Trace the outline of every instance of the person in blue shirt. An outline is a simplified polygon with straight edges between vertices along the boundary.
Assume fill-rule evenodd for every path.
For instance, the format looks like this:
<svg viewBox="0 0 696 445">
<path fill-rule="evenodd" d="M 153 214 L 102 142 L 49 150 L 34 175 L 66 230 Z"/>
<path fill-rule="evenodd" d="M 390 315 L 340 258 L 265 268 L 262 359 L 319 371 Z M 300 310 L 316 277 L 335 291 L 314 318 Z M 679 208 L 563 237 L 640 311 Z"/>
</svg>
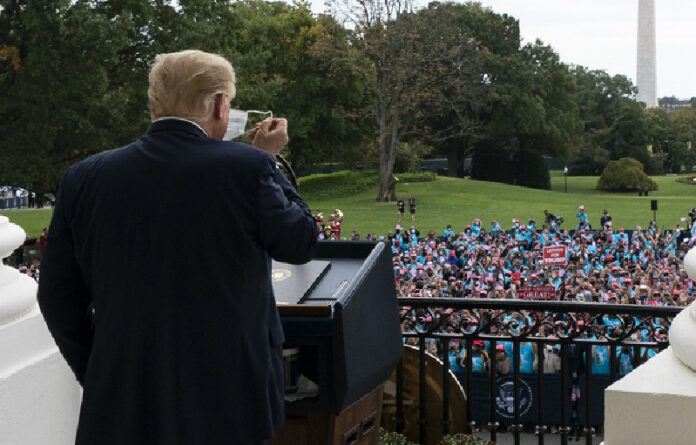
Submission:
<svg viewBox="0 0 696 445">
<path fill-rule="evenodd" d="M 464 366 L 462 364 L 462 360 L 465 355 L 464 349 L 459 341 L 455 341 L 451 346 L 449 350 L 449 357 L 450 369 L 454 372 L 461 372 L 464 370 Z"/>
<path fill-rule="evenodd" d="M 577 229 L 578 231 L 586 227 L 588 227 L 588 216 L 585 212 L 584 205 L 580 205 L 578 214 L 576 215 L 579 221 L 578 227 Z"/>
<path fill-rule="evenodd" d="M 447 227 L 443 234 L 443 237 L 447 239 L 450 239 L 455 237 L 455 233 L 453 230 L 451 225 L 447 225 Z"/>
<path fill-rule="evenodd" d="M 625 233 L 624 228 L 620 228 L 618 232 L 612 236 L 612 244 L 617 244 L 621 242 L 629 243 L 629 238 L 627 234 Z"/>
<path fill-rule="evenodd" d="M 618 346 L 616 352 L 617 356 L 618 368 L 618 374 L 621 376 L 625 376 L 633 370 L 633 350 L 631 346 Z"/>
<path fill-rule="evenodd" d="M 472 348 L 472 372 L 487 372 L 490 368 L 490 360 L 488 354 L 484 349 L 484 342 L 481 340 L 474 340 Z M 465 368 L 466 366 L 466 351 L 464 348 L 462 357 L 460 361 L 461 366 Z"/>
<path fill-rule="evenodd" d="M 498 238 L 501 233 L 502 233 L 502 229 L 499 223 L 493 220 L 492 219 L 491 224 L 490 233 L 492 234 L 494 238 Z"/>
<path fill-rule="evenodd" d="M 641 350 L 641 356 L 640 358 L 642 363 L 657 355 L 659 351 L 655 348 L 642 347 Z"/>
<path fill-rule="evenodd" d="M 534 354 L 531 342 L 520 342 L 520 372 L 525 373 L 532 373 L 533 371 Z"/>
<path fill-rule="evenodd" d="M 592 375 L 610 375 L 610 359 L 609 350 L 607 346 L 601 345 L 593 345 L 592 348 L 592 370 L 591 368 Z M 603 337 L 599 337 L 600 340 L 607 340 Z M 591 338 L 594 339 L 594 336 Z"/>
<path fill-rule="evenodd" d="M 403 244 L 403 234 L 401 233 L 402 227 L 403 226 L 397 225 L 395 229 L 395 234 L 394 232 L 393 238 L 394 240 L 398 239 L 399 240 L 399 244 Z"/>
<path fill-rule="evenodd" d="M 527 243 L 527 246 L 531 245 L 533 231 L 531 230 L 526 226 L 522 225 L 521 228 L 521 236 L 523 240 Z"/>
<path fill-rule="evenodd" d="M 534 218 L 530 217 L 527 226 L 529 231 L 534 232 L 536 231 L 536 222 Z"/>
<path fill-rule="evenodd" d="M 411 238 L 411 242 L 415 247 L 418 243 L 418 237 L 420 233 L 418 229 L 414 226 L 411 226 L 407 234 L 407 236 Z"/>
<path fill-rule="evenodd" d="M 593 243 L 591 243 L 587 245 L 587 251 L 588 255 L 596 255 L 597 253 L 597 248 L 595 244 Z"/>
<path fill-rule="evenodd" d="M 473 220 L 471 228 L 471 233 L 474 237 L 478 237 L 480 235 L 481 229 L 481 223 L 480 219 L 477 218 Z"/>
</svg>

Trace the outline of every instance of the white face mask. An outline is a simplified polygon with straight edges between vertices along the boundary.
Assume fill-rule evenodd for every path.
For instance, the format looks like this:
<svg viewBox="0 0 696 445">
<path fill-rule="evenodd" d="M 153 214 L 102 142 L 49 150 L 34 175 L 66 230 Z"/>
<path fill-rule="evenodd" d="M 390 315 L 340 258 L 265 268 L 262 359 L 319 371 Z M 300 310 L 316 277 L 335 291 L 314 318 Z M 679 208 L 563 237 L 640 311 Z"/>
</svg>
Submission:
<svg viewBox="0 0 696 445">
<path fill-rule="evenodd" d="M 246 126 L 248 118 L 248 114 L 250 113 L 273 116 L 272 111 L 263 112 L 263 111 L 252 110 L 244 111 L 245 110 L 229 109 L 229 118 L 226 132 L 222 140 L 229 141 L 242 136 L 246 131 Z"/>
</svg>

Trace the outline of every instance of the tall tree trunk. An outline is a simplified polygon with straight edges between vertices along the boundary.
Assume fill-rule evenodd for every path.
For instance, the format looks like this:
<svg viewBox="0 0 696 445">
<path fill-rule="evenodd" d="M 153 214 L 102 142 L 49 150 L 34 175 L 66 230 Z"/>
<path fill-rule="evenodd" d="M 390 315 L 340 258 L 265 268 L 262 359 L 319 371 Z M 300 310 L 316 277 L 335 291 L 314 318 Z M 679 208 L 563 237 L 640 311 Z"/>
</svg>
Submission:
<svg viewBox="0 0 696 445">
<path fill-rule="evenodd" d="M 379 189 L 377 201 L 387 202 L 396 200 L 396 195 L 395 191 L 396 179 L 393 174 L 393 169 L 395 161 L 397 144 L 399 139 L 398 113 L 396 103 L 399 101 L 392 97 L 387 87 L 388 83 L 385 73 L 381 72 L 378 75 L 379 92 L 376 107 L 376 112 L 379 130 Z"/>
<path fill-rule="evenodd" d="M 377 200 L 383 202 L 396 201 L 396 196 L 395 190 L 396 180 L 393 174 L 393 169 L 395 161 L 398 138 L 398 116 L 394 112 L 389 127 L 390 133 L 385 133 L 385 137 L 381 138 L 380 145 L 379 192 Z"/>
</svg>

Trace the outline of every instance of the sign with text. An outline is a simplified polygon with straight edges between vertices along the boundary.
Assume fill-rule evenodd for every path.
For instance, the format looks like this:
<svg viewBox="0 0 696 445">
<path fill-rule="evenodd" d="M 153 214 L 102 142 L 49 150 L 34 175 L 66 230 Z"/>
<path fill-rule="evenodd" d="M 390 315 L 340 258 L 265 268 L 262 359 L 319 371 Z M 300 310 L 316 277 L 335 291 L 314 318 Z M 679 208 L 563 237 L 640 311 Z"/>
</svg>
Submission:
<svg viewBox="0 0 696 445">
<path fill-rule="evenodd" d="M 567 259 L 566 246 L 561 245 L 559 246 L 546 246 L 543 250 L 544 266 L 567 266 Z"/>
<path fill-rule="evenodd" d="M 519 289 L 518 294 L 518 299 L 531 300 L 556 300 L 556 292 L 554 286 L 524 286 Z"/>
</svg>

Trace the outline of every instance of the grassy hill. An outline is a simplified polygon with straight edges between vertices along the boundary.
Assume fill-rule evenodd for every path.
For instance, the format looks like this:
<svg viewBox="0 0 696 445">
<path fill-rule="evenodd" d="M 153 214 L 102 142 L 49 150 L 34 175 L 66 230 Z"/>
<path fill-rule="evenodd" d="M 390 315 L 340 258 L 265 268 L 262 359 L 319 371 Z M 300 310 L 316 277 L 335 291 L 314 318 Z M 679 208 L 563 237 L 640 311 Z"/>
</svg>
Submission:
<svg viewBox="0 0 696 445">
<path fill-rule="evenodd" d="M 652 178 L 657 182 L 659 190 L 646 197 L 639 197 L 634 193 L 627 194 L 599 192 L 595 188 L 598 177 L 568 177 L 568 193 L 564 193 L 564 179 L 562 174 L 552 173 L 552 191 L 543 191 L 496 183 L 455 178 L 439 177 L 429 182 L 414 182 L 424 180 L 422 175 L 399 175 L 400 181 L 397 185 L 397 195 L 404 198 L 415 197 L 417 202 L 416 225 L 422 231 L 434 230 L 440 234 L 449 223 L 459 232 L 477 216 L 487 228 L 491 219 L 497 219 L 506 229 L 510 226 L 512 218 L 519 218 L 525 222 L 527 218 L 534 217 L 541 222 L 544 208 L 565 217 L 565 228 L 575 228 L 577 221 L 575 216 L 579 204 L 584 204 L 592 225 L 597 226 L 603 209 L 607 207 L 614 220 L 615 227 L 633 228 L 638 224 L 645 226 L 652 218 L 650 199 L 658 199 L 657 221 L 663 227 L 672 227 L 696 205 L 696 185 L 677 182 L 678 176 L 661 176 Z M 377 180 L 375 172 L 340 172 L 327 175 L 315 175 L 301 179 L 301 191 L 311 208 L 321 210 L 326 216 L 333 208 L 340 208 L 345 214 L 343 234 L 348 236 L 354 228 L 363 237 L 369 232 L 384 234 L 393 229 L 397 221 L 396 203 L 379 203 L 375 201 Z M 48 226 L 51 210 L 0 211 L 24 227 L 31 236 L 38 236 L 42 227 Z M 406 224 L 410 225 L 408 209 L 406 209 Z"/>
<path fill-rule="evenodd" d="M 568 193 L 564 193 L 564 177 L 556 173 L 552 177 L 552 191 L 544 191 L 497 183 L 464 179 L 439 177 L 434 182 L 410 183 L 402 177 L 397 186 L 397 196 L 405 198 L 415 196 L 417 203 L 416 224 L 421 231 L 434 230 L 439 233 L 450 223 L 456 231 L 462 230 L 477 216 L 487 228 L 491 219 L 497 219 L 506 229 L 510 226 L 512 218 L 519 218 L 525 222 L 528 217 L 535 217 L 539 223 L 543 218 L 544 209 L 565 217 L 565 228 L 574 228 L 577 224 L 576 214 L 579 203 L 584 205 L 593 225 L 597 227 L 603 208 L 608 209 L 616 227 L 634 228 L 637 223 L 646 227 L 651 218 L 650 199 L 658 199 L 657 221 L 662 227 L 678 224 L 681 216 L 686 216 L 690 207 L 696 207 L 696 185 L 677 182 L 677 176 L 652 177 L 658 184 L 659 190 L 646 197 L 640 197 L 633 193 L 608 193 L 595 190 L 598 177 L 568 177 Z M 345 215 L 344 229 L 348 235 L 353 228 L 363 235 L 368 232 L 383 234 L 393 229 L 397 220 L 396 205 L 392 203 L 375 203 L 376 186 L 358 193 L 329 197 L 302 192 L 312 209 L 319 209 L 326 212 L 335 207 L 341 208 Z"/>
</svg>

